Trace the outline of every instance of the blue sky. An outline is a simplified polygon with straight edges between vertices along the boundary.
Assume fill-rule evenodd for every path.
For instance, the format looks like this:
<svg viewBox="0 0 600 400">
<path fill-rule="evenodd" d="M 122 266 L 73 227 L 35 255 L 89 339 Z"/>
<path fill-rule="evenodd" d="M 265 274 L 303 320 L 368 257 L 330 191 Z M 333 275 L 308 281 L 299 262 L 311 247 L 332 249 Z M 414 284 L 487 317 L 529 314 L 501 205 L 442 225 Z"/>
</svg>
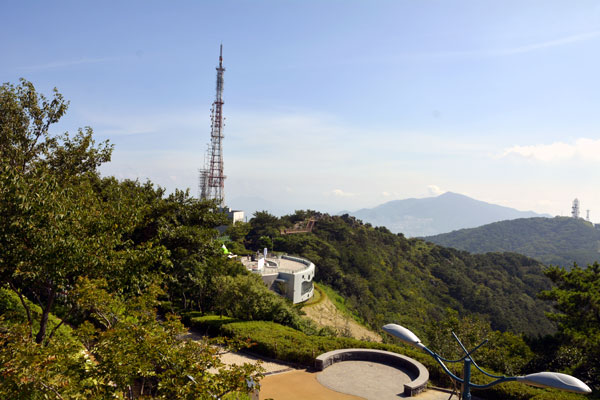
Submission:
<svg viewBox="0 0 600 400">
<path fill-rule="evenodd" d="M 55 86 L 71 103 L 68 114 L 54 130 L 58 133 L 90 125 L 99 140 L 109 139 L 115 146 L 112 162 L 102 167 L 103 174 L 152 181 L 172 191 L 176 188 L 197 190 L 197 170 L 201 167 L 210 131 L 210 109 L 214 94 L 219 43 L 224 45 L 225 87 L 224 91 L 226 200 L 236 207 L 244 206 L 241 198 L 265 198 L 277 212 L 308 208 L 331 212 L 371 207 L 396 198 L 425 197 L 451 191 L 501 205 L 557 215 L 568 215 L 572 199 L 578 196 L 583 210 L 590 209 L 592 221 L 600 221 L 600 6 L 596 1 L 288 1 L 54 1 L 2 1 L 0 6 L 3 22 L 0 26 L 0 81 L 16 83 L 21 76 L 33 82 L 40 91 L 47 93 Z"/>
</svg>

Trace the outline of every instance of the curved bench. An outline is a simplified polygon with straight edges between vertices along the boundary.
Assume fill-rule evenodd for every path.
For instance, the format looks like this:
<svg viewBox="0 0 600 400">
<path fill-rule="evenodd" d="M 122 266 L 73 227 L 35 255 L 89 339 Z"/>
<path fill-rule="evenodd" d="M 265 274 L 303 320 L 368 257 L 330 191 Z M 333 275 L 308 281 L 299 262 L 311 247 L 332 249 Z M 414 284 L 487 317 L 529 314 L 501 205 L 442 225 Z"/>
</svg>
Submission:
<svg viewBox="0 0 600 400">
<path fill-rule="evenodd" d="M 404 385 L 404 396 L 413 396 L 423 391 L 425 388 L 429 379 L 429 374 L 427 369 L 419 362 L 409 357 L 387 351 L 371 349 L 342 349 L 332 351 L 319 355 L 315 360 L 315 368 L 320 371 L 335 363 L 345 361 L 368 361 L 380 363 L 392 366 L 401 369 L 407 373 L 412 381 Z"/>
</svg>

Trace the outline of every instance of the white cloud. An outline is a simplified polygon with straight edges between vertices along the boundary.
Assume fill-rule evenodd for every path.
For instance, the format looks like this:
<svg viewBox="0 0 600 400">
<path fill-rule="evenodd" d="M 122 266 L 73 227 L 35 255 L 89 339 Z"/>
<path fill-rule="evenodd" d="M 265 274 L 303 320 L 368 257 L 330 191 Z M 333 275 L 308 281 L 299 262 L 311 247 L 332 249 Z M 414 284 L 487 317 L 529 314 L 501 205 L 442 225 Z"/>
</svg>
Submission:
<svg viewBox="0 0 600 400">
<path fill-rule="evenodd" d="M 427 189 L 428 189 L 429 194 L 433 196 L 438 196 L 446 192 L 438 187 L 439 186 L 433 185 L 428 185 Z"/>
<path fill-rule="evenodd" d="M 345 192 L 343 190 L 339 189 L 335 189 L 331 191 L 331 195 L 332 194 L 337 197 L 353 197 L 357 195 L 355 193 Z"/>
<path fill-rule="evenodd" d="M 507 149 L 502 153 L 501 157 L 513 156 L 518 156 L 538 161 L 546 162 L 561 161 L 579 159 L 586 161 L 591 161 L 595 162 L 600 161 L 600 140 L 596 140 L 584 138 L 580 138 L 573 143 L 556 142 L 549 144 L 542 144 L 526 146 L 521 146 L 517 145 Z"/>
</svg>

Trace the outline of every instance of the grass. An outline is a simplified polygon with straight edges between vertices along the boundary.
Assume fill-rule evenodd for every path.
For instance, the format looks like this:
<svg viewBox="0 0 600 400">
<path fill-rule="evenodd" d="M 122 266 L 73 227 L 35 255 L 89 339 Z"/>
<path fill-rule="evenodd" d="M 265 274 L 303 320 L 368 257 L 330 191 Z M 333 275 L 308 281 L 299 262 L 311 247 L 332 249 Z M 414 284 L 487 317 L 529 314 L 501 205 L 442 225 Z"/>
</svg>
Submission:
<svg viewBox="0 0 600 400">
<path fill-rule="evenodd" d="M 333 289 L 325 284 L 320 283 L 319 286 L 325 294 L 332 302 L 341 314 L 345 317 L 353 320 L 359 324 L 366 327 L 367 326 L 364 321 L 346 306 L 346 300 Z"/>
</svg>

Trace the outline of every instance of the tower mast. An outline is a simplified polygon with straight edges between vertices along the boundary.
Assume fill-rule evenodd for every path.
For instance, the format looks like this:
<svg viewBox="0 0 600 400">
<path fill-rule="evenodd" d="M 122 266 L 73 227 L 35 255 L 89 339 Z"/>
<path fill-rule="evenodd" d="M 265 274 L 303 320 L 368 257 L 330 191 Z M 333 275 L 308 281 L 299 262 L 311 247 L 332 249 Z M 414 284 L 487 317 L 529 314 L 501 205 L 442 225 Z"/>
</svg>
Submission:
<svg viewBox="0 0 600 400">
<path fill-rule="evenodd" d="M 215 100 L 212 105 L 211 114 L 211 138 L 209 156 L 204 169 L 200 171 L 200 194 L 201 198 L 206 199 L 217 200 L 218 205 L 224 206 L 224 182 L 225 178 L 224 171 L 222 141 L 224 137 L 223 132 L 223 116 L 222 112 L 223 100 L 223 87 L 224 81 L 223 77 L 225 69 L 223 63 L 222 51 L 223 47 L 221 43 L 220 49 L 219 64 L 217 68 L 216 95 Z"/>
</svg>

